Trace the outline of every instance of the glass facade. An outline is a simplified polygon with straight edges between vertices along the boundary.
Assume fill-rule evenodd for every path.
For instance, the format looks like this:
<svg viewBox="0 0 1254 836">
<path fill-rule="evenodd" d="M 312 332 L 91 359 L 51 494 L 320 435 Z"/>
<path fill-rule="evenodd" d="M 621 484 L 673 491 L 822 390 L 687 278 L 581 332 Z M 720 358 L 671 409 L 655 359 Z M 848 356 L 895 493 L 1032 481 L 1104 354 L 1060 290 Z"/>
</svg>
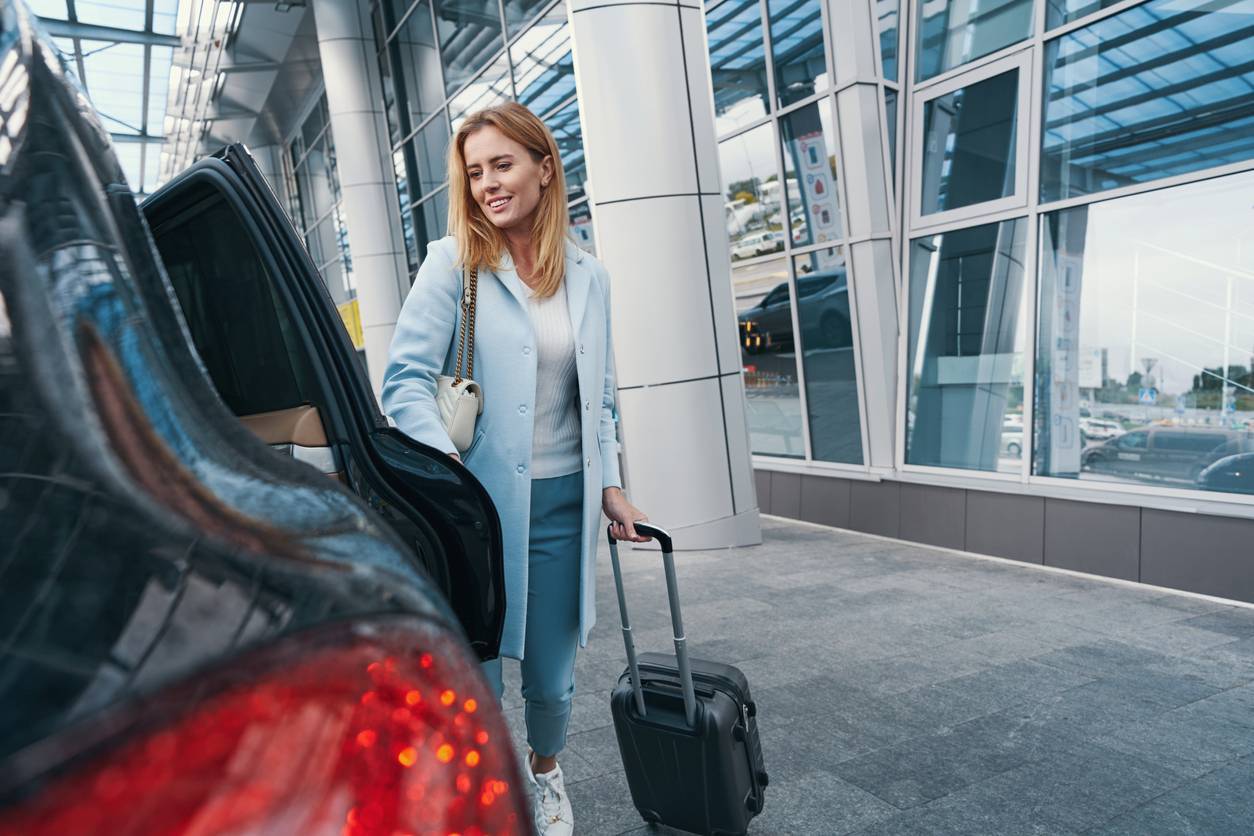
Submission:
<svg viewBox="0 0 1254 836">
<path fill-rule="evenodd" d="M 1237 0 L 1155 0 L 1116 7 L 1105 0 L 1046 0 L 1044 34 L 1033 34 L 1033 5 L 1013 0 L 990 5 L 966 1 L 919 4 L 912 80 L 903 92 L 921 122 L 911 140 L 915 206 L 906 233 L 904 424 L 900 427 L 903 465 L 994 473 L 1029 485 L 1042 479 L 1101 484 L 1105 490 L 1254 494 L 1254 172 L 1254 11 Z M 1034 83 L 1028 70 L 1035 62 L 1043 73 Z M 975 60 L 1004 49 L 992 64 Z M 1033 82 L 1040 98 L 1027 108 Z"/>
<path fill-rule="evenodd" d="M 585 171 L 569 31 L 564 4 L 512 0 L 487 5 L 469 0 L 417 0 L 375 0 L 373 12 L 403 228 L 411 274 L 416 270 L 430 243 L 444 236 L 447 228 L 446 156 L 451 134 L 472 112 L 513 98 L 528 106 L 544 120 L 553 132 L 563 158 L 573 225 L 577 223 L 576 239 L 591 250 L 593 234 L 584 191 Z"/>
<path fill-rule="evenodd" d="M 347 227 L 343 213 L 334 142 L 330 128 L 326 99 L 323 94 L 286 148 L 286 166 L 289 183 L 287 192 L 291 200 L 290 215 L 302 233 L 311 257 L 321 273 L 334 301 L 340 304 L 356 297 Z"/>
<path fill-rule="evenodd" d="M 751 446 L 754 454 L 860 465 L 864 458 L 845 243 L 839 138 L 832 68 L 824 35 L 825 10 L 819 0 L 724 0 L 708 5 L 706 17 L 726 225 L 730 241 L 733 291 L 738 319 Z M 881 24 L 881 45 L 890 44 L 884 66 L 895 69 L 896 5 L 879 7 L 892 21 Z"/>
</svg>

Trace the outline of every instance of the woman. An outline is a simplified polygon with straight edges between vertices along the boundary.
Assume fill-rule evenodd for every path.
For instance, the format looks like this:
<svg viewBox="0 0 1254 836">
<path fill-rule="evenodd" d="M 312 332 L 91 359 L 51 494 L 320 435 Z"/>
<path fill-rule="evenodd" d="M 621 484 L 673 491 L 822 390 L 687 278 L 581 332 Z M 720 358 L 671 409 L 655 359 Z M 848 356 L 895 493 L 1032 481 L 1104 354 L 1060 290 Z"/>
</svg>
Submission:
<svg viewBox="0 0 1254 836">
<path fill-rule="evenodd" d="M 483 387 L 484 409 L 463 462 L 485 485 L 500 514 L 505 550 L 506 617 L 500 655 L 520 660 L 537 830 L 545 835 L 573 832 L 572 813 L 556 757 L 564 745 L 571 704 L 576 647 L 584 645 L 595 620 L 595 560 L 601 511 L 610 519 L 616 539 L 641 541 L 632 524 L 648 518 L 628 502 L 621 489 L 613 413 L 615 382 L 611 343 L 608 275 L 602 265 L 570 243 L 563 172 L 556 143 L 546 126 L 526 107 L 509 102 L 470 115 L 455 133 L 448 152 L 450 236 L 431 244 L 397 322 L 383 390 L 383 407 L 403 432 L 458 459 L 435 404 L 436 378 L 455 363 L 463 264 L 479 267 L 473 377 Z M 501 695 L 501 659 L 484 664 L 485 674 Z"/>
</svg>

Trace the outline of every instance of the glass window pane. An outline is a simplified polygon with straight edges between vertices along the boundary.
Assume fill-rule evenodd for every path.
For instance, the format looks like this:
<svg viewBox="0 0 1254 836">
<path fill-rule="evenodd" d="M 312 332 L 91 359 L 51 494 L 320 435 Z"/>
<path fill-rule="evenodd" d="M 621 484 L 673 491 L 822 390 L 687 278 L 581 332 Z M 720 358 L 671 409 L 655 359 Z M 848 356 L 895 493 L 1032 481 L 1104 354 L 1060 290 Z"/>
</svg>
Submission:
<svg viewBox="0 0 1254 836">
<path fill-rule="evenodd" d="M 315 265 L 321 266 L 337 258 L 339 254 L 338 233 L 335 219 L 332 215 L 328 215 L 309 230 L 306 236 L 307 247 L 311 258 Z"/>
<path fill-rule="evenodd" d="M 410 144 L 412 148 L 417 171 L 412 174 L 417 178 L 418 188 L 412 198 L 417 199 L 429 193 L 443 184 L 447 178 L 447 166 L 446 155 L 451 133 L 442 114 L 437 116 L 420 130 Z"/>
<path fill-rule="evenodd" d="M 1022 417 L 1025 315 L 1023 270 L 1027 221 L 1018 219 L 913 240 L 911 254 L 906 461 L 911 464 L 1018 473 L 1024 448 Z"/>
<path fill-rule="evenodd" d="M 1048 42 L 1045 53 L 1046 99 L 1042 137 L 1041 199 L 1048 202 L 1254 158 L 1254 72 L 1249 64 L 1254 37 L 1254 9 L 1240 0 L 1220 0 L 1204 3 L 1194 0 L 1152 0 Z"/>
<path fill-rule="evenodd" d="M 585 184 L 587 176 L 579 117 L 578 102 L 572 102 L 548 120 L 547 124 L 554 136 L 561 158 L 565 177 L 568 201 L 576 201 L 585 195 Z"/>
<path fill-rule="evenodd" d="M 733 268 L 733 287 L 739 322 L 751 451 L 759 454 L 803 458 L 805 453 L 792 321 L 792 308 L 786 258 L 777 258 L 764 263 Z"/>
<path fill-rule="evenodd" d="M 1046 23 L 1046 31 L 1079 19 L 1116 3 L 1121 0 L 1047 0 L 1046 9 L 1047 18 Z"/>
<path fill-rule="evenodd" d="M 485 72 L 450 101 L 449 107 L 452 129 L 454 133 L 467 116 L 484 108 L 509 100 L 512 96 L 508 55 L 502 52 Z"/>
<path fill-rule="evenodd" d="M 303 142 L 306 147 L 312 146 L 319 137 L 326 125 L 325 111 L 326 107 L 325 96 L 322 96 L 314 107 L 303 123 L 300 131 Z"/>
<path fill-rule="evenodd" d="M 592 255 L 596 254 L 595 242 L 590 207 L 586 201 L 570 209 L 570 234 L 578 246 Z"/>
<path fill-rule="evenodd" d="M 919 17 L 921 24 L 918 40 L 916 81 L 921 81 L 1022 40 L 1032 35 L 1032 0 L 923 0 L 919 0 Z"/>
<path fill-rule="evenodd" d="M 308 152 L 297 168 L 296 177 L 302 214 L 303 229 L 309 229 L 330 211 L 335 202 L 330 181 L 330 171 L 326 159 L 325 142 L 321 140 Z"/>
<path fill-rule="evenodd" d="M 418 207 L 420 242 L 420 257 L 425 258 L 428 245 L 444 237 L 447 230 L 448 202 L 448 189 L 442 189 Z"/>
<path fill-rule="evenodd" d="M 726 222 L 730 240 L 732 262 L 782 250 L 784 246 L 783 198 L 775 156 L 772 128 L 768 123 L 719 144 L 720 164 L 725 199 Z"/>
<path fill-rule="evenodd" d="M 551 1 L 549 0 L 503 0 L 505 19 L 508 33 L 511 37 L 518 32 Z M 560 13 L 563 19 L 565 18 L 565 4 L 556 7 L 555 13 Z"/>
<path fill-rule="evenodd" d="M 765 51 L 760 6 L 756 0 L 728 0 L 707 12 L 707 26 L 710 63 L 716 115 L 716 133 L 721 136 L 741 125 L 757 120 L 766 114 L 769 95 L 766 74 Z"/>
<path fill-rule="evenodd" d="M 863 462 L 851 318 L 844 248 L 834 247 L 799 256 L 794 260 L 798 318 L 800 328 L 813 459 L 825 461 L 858 464 Z"/>
<path fill-rule="evenodd" d="M 543 116 L 575 93 L 575 86 L 569 28 L 566 23 L 566 14 L 564 4 L 530 28 L 510 49 L 518 101 Z"/>
<path fill-rule="evenodd" d="M 880 48 L 883 78 L 893 81 L 898 80 L 898 69 L 899 19 L 900 0 L 876 0 L 875 6 L 880 43 Z"/>
<path fill-rule="evenodd" d="M 159 34 L 176 35 L 176 25 L 179 0 L 157 0 L 154 4 L 153 25 L 153 31 Z"/>
<path fill-rule="evenodd" d="M 395 96 L 403 112 L 408 115 L 407 121 L 398 113 L 398 123 L 402 134 L 425 121 L 432 113 L 441 108 L 445 98 L 445 92 L 441 83 L 441 67 L 431 20 L 430 5 L 423 0 L 409 15 L 388 45 Z M 391 25 L 395 25 L 395 18 L 385 4 L 385 20 Z"/>
<path fill-rule="evenodd" d="M 819 0 L 768 0 L 768 8 L 777 97 L 780 107 L 801 100 L 828 86 L 828 81 L 822 27 L 822 15 Z"/>
<path fill-rule="evenodd" d="M 820 101 L 802 108 L 781 119 L 784 153 L 785 177 L 792 242 L 796 246 L 835 240 L 843 236 L 837 187 L 836 156 L 830 102 Z"/>
<path fill-rule="evenodd" d="M 889 171 L 892 184 L 895 190 L 896 163 L 897 117 L 897 92 L 885 89 L 885 100 L 886 125 L 889 154 Z"/>
<path fill-rule="evenodd" d="M 1254 173 L 1245 173 L 1045 214 L 1041 228 L 1040 321 L 1037 363 L 1035 474 L 1254 494 L 1254 229 L 1249 220 Z"/>
<path fill-rule="evenodd" d="M 929 214 L 1013 195 L 1015 186 L 1018 89 L 1018 73 L 1015 69 L 927 101 L 924 106 L 922 213 Z"/>
<path fill-rule="evenodd" d="M 505 47 L 500 26 L 499 6 L 496 0 L 442 0 L 436 4 L 437 29 L 445 77 L 446 94 L 451 95 L 482 70 Z M 489 76 L 493 80 L 497 78 L 494 74 Z"/>
</svg>

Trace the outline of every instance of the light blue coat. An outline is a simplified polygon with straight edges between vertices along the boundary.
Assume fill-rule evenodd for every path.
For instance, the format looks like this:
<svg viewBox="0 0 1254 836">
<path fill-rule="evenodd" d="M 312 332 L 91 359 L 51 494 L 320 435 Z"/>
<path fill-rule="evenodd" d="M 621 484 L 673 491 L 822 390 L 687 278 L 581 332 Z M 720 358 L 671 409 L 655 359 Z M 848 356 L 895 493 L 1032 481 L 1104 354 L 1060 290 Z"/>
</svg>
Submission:
<svg viewBox="0 0 1254 836">
<path fill-rule="evenodd" d="M 485 407 L 477 422 L 475 440 L 463 458 L 468 469 L 481 481 L 496 505 L 502 527 L 507 610 L 500 655 L 522 659 L 527 607 L 532 445 L 536 390 L 537 349 L 527 303 L 527 292 L 506 253 L 500 271 L 479 270 L 473 378 L 482 386 Z M 600 526 L 602 489 L 620 484 L 614 416 L 615 380 L 611 338 L 608 273 L 597 260 L 568 241 L 563 284 L 574 337 L 582 429 L 583 495 L 583 526 L 580 587 L 580 645 L 584 646 L 595 619 L 595 562 Z M 447 237 L 431 244 L 397 320 L 382 392 L 383 409 L 408 436 L 447 453 L 456 451 L 441 421 L 434 398 L 437 374 L 450 373 L 456 361 L 456 334 L 462 285 L 455 238 Z"/>
</svg>

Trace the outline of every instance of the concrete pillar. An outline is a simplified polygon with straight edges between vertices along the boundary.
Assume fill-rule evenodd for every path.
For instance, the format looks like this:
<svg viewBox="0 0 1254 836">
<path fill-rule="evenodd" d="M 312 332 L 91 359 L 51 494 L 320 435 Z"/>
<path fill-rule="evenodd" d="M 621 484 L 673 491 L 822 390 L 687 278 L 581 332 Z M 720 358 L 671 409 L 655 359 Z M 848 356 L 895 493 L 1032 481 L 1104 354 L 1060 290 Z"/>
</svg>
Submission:
<svg viewBox="0 0 1254 836">
<path fill-rule="evenodd" d="M 827 0 L 837 83 L 841 89 L 836 98 L 846 216 L 850 241 L 848 259 L 855 342 L 867 440 L 867 466 L 885 471 L 895 468 L 895 446 L 898 326 L 898 271 L 893 252 L 892 195 L 881 87 L 876 80 L 882 74 L 872 44 L 879 38 L 870 0 Z"/>
<path fill-rule="evenodd" d="M 342 0 L 312 0 L 332 133 L 337 151 L 337 166 L 362 323 L 368 371 L 374 393 L 379 394 L 396 319 L 410 284 L 399 215 L 396 209 L 396 192 L 374 40 L 370 24 L 368 3 Z"/>
<path fill-rule="evenodd" d="M 732 298 L 729 251 L 719 173 L 704 13 L 701 1 L 571 0 L 568 4 L 597 251 L 610 272 L 625 474 L 633 502 L 675 533 L 677 547 L 695 549 L 754 544 L 761 541 L 738 349 L 738 325 Z"/>
</svg>

